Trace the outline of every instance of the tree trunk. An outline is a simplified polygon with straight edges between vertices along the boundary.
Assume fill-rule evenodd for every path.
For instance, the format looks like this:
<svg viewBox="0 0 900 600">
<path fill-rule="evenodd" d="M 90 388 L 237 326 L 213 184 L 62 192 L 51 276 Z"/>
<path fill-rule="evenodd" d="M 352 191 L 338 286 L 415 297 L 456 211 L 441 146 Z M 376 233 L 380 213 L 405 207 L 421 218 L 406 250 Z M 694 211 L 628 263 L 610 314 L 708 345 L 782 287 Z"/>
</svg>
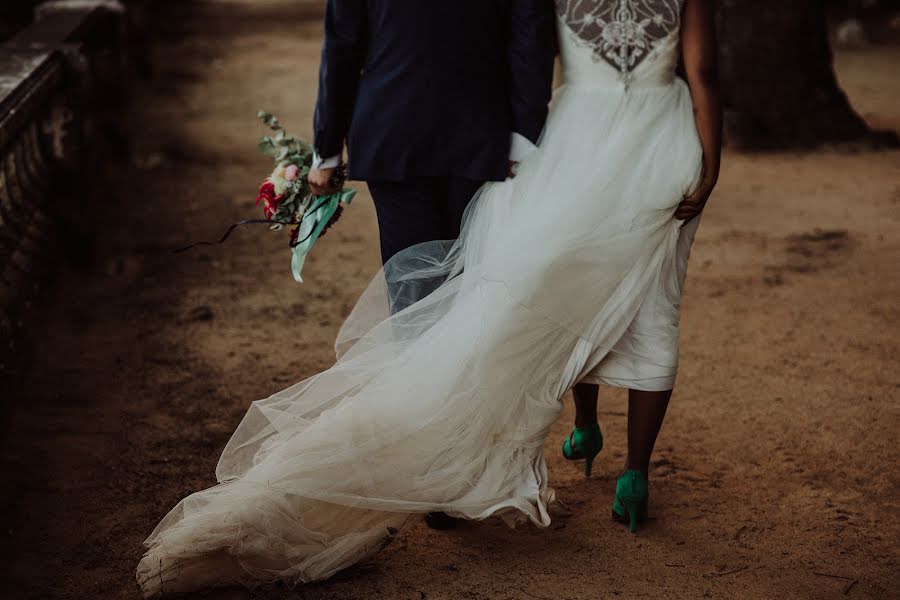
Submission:
<svg viewBox="0 0 900 600">
<path fill-rule="evenodd" d="M 772 149 L 813 147 L 831 143 L 861 143 L 875 145 L 894 145 L 898 137 L 892 132 L 873 132 L 853 109 L 837 81 L 833 68 L 833 58 L 829 42 L 825 0 L 719 0 L 718 24 L 721 53 L 721 76 L 726 118 L 726 135 L 729 143 L 743 148 Z"/>
</svg>

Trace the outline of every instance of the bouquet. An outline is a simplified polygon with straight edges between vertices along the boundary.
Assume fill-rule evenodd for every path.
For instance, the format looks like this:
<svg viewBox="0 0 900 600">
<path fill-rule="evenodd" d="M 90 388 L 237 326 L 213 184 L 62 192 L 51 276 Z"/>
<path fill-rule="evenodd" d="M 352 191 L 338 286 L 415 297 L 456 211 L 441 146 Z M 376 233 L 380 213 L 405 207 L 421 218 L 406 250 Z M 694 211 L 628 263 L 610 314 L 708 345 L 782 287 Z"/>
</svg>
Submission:
<svg viewBox="0 0 900 600">
<path fill-rule="evenodd" d="M 302 284 L 301 272 L 307 256 L 314 245 L 341 216 L 344 208 L 349 205 L 357 192 L 347 187 L 327 196 L 317 196 L 312 192 L 307 179 L 313 160 L 313 149 L 310 144 L 299 138 L 289 135 L 276 117 L 261 110 L 258 115 L 262 122 L 272 130 L 272 134 L 262 138 L 259 144 L 259 150 L 274 160 L 275 168 L 260 187 L 257 199 L 257 206 L 261 205 L 272 230 L 281 230 L 290 226 L 290 247 L 292 251 L 291 271 L 296 281 Z M 336 176 L 342 186 L 345 177 L 342 169 Z"/>
</svg>

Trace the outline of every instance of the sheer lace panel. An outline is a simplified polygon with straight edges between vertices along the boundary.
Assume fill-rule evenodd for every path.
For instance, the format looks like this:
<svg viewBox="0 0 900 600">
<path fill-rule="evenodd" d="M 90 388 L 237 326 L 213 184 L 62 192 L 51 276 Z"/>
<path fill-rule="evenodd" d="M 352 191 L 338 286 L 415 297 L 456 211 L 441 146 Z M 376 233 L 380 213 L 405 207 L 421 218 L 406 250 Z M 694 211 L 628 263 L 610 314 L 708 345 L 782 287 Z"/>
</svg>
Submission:
<svg viewBox="0 0 900 600">
<path fill-rule="evenodd" d="M 627 82 L 631 73 L 652 51 L 655 45 L 679 29 L 682 0 L 556 0 L 557 13 L 570 30 L 587 46 L 591 49 L 595 60 L 604 60 L 616 69 Z"/>
</svg>

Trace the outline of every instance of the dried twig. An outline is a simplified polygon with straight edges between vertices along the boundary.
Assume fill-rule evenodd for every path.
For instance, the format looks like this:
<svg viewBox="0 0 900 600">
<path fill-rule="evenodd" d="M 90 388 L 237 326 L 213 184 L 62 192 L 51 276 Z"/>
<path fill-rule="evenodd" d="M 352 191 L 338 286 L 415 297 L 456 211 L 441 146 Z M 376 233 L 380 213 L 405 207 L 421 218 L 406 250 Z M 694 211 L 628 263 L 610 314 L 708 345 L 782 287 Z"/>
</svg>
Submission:
<svg viewBox="0 0 900 600">
<path fill-rule="evenodd" d="M 859 581 L 855 578 L 849 577 L 817 572 L 813 572 L 814 575 L 847 581 L 847 585 L 843 588 L 843 594 L 847 596 L 851 590 Z"/>
<path fill-rule="evenodd" d="M 712 576 L 725 576 L 737 573 L 748 569 L 750 566 L 744 566 L 739 568 L 724 572 L 716 572 L 709 574 Z"/>
<path fill-rule="evenodd" d="M 523 589 L 519 588 L 520 591 L 527 596 L 541 600 L 550 600 L 552 599 L 542 596 L 540 596 L 530 593 Z"/>
</svg>

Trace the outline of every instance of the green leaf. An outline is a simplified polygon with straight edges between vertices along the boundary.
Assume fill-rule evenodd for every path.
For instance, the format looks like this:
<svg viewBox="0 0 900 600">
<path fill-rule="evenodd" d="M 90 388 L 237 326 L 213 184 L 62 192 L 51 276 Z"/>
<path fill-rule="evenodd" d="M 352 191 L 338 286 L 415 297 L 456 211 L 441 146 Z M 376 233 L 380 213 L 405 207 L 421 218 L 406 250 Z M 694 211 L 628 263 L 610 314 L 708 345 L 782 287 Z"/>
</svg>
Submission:
<svg viewBox="0 0 900 600">
<path fill-rule="evenodd" d="M 277 151 L 276 147 L 270 137 L 263 137 L 260 141 L 258 145 L 258 149 L 264 154 L 270 157 L 275 158 Z"/>
<path fill-rule="evenodd" d="M 346 188 L 337 193 L 340 203 L 345 205 L 349 205 L 357 194 L 357 190 L 350 188 Z"/>
</svg>

